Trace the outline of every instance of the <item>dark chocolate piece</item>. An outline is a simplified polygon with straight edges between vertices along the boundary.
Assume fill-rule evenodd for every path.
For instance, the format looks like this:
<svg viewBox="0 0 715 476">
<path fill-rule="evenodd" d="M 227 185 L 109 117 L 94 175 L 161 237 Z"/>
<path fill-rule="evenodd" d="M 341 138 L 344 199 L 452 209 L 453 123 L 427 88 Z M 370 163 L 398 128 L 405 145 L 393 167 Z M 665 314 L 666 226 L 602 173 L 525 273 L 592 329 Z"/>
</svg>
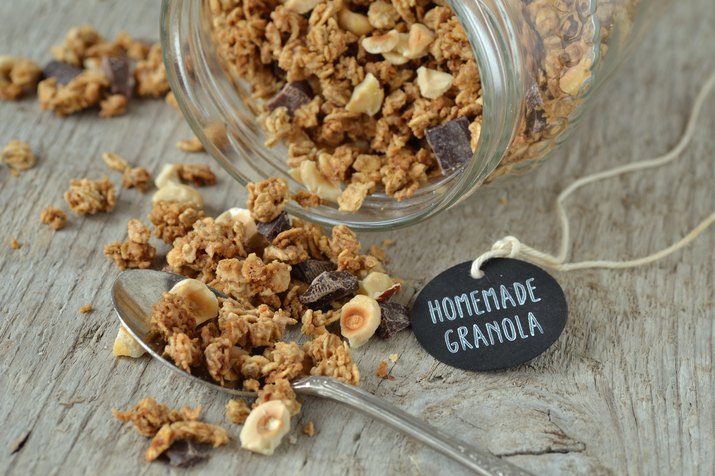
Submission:
<svg viewBox="0 0 715 476">
<path fill-rule="evenodd" d="M 130 69 L 130 64 L 128 58 L 122 56 L 118 57 L 112 57 L 106 56 L 102 58 L 101 65 L 102 70 L 108 80 L 111 94 L 118 94 L 130 98 L 133 90 L 133 78 Z"/>
<path fill-rule="evenodd" d="M 311 283 L 322 273 L 326 271 L 336 271 L 336 266 L 331 262 L 312 259 L 307 260 L 292 267 L 295 272 L 295 278 L 307 283 Z"/>
<path fill-rule="evenodd" d="M 279 92 L 266 102 L 265 107 L 268 111 L 272 111 L 280 107 L 286 107 L 291 114 L 302 106 L 311 102 L 312 98 L 312 92 L 309 85 L 305 82 L 292 82 L 285 85 Z"/>
<path fill-rule="evenodd" d="M 379 304 L 381 311 L 381 321 L 377 331 L 378 336 L 385 339 L 391 338 L 399 332 L 409 327 L 410 325 L 410 320 L 408 308 L 401 304 L 390 302 L 380 302 Z"/>
<path fill-rule="evenodd" d="M 439 126 L 432 128 L 426 130 L 426 138 L 435 155 L 441 170 L 444 175 L 448 174 L 471 160 L 474 154 L 471 147 L 471 134 L 469 130 L 469 120 L 464 117 L 460 117 Z"/>
<path fill-rule="evenodd" d="M 268 242 L 272 242 L 279 234 L 291 228 L 291 221 L 286 212 L 282 212 L 277 218 L 270 222 L 265 223 L 261 222 L 256 223 L 258 233 L 265 237 Z"/>
<path fill-rule="evenodd" d="M 178 467 L 189 467 L 208 458 L 208 454 L 204 449 L 207 445 L 199 445 L 190 440 L 178 440 L 171 445 L 171 446 L 164 454 L 170 465 Z"/>
<path fill-rule="evenodd" d="M 303 304 L 316 309 L 323 308 L 332 302 L 352 295 L 357 291 L 359 284 L 357 277 L 347 272 L 341 271 L 325 271 L 312 281 L 307 290 L 299 297 L 299 301 Z"/>
<path fill-rule="evenodd" d="M 45 65 L 42 71 L 44 77 L 49 78 L 55 78 L 58 84 L 65 85 L 84 71 L 82 69 L 63 62 L 53 60 Z"/>
</svg>

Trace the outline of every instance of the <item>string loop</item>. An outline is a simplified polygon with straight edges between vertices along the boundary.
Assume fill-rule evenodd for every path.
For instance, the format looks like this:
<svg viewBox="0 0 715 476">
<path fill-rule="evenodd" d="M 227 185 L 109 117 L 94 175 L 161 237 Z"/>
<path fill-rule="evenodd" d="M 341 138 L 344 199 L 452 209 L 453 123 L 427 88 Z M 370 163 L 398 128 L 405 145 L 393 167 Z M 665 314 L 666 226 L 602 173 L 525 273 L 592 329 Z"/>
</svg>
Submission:
<svg viewBox="0 0 715 476">
<path fill-rule="evenodd" d="M 715 222 L 715 212 L 703 220 L 683 238 L 669 247 L 642 258 L 625 261 L 617 261 L 601 260 L 566 263 L 570 252 L 570 222 L 563 203 L 567 197 L 583 186 L 599 181 L 632 172 L 665 165 L 679 157 L 692 138 L 699 114 L 706 98 L 715 85 L 715 70 L 700 90 L 693 104 L 684 133 L 676 146 L 665 154 L 659 157 L 627 164 L 580 178 L 561 192 L 556 203 L 561 229 L 561 243 L 558 256 L 554 256 L 529 247 L 513 236 L 507 236 L 495 242 L 490 250 L 482 254 L 473 261 L 470 273 L 475 280 L 485 276 L 481 268 L 488 261 L 495 258 L 523 258 L 539 266 L 546 267 L 559 271 L 566 271 L 595 268 L 620 269 L 630 268 L 655 262 L 671 254 L 690 243 Z"/>
</svg>

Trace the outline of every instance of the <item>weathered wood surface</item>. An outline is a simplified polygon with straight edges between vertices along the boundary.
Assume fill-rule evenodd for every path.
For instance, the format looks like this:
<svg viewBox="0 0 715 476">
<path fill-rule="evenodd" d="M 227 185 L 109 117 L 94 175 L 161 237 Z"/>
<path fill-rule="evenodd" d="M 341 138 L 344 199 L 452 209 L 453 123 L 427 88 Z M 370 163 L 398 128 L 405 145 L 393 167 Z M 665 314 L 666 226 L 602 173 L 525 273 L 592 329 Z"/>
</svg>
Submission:
<svg viewBox="0 0 715 476">
<path fill-rule="evenodd" d="M 529 364 L 507 372 L 475 374 L 452 370 L 427 356 L 408 332 L 390 343 L 376 342 L 357 354 L 366 389 L 443 429 L 539 474 L 714 474 L 715 423 L 713 351 L 715 307 L 714 236 L 712 229 L 683 251 L 650 267 L 627 271 L 588 271 L 557 275 L 566 292 L 572 314 L 564 335 L 553 349 Z M 102 255 L 103 244 L 124 236 L 127 218 L 145 217 L 150 205 L 135 191 L 122 191 L 115 213 L 83 219 L 72 217 L 66 230 L 54 234 L 38 222 L 39 211 L 49 203 L 58 204 L 70 178 L 107 174 L 99 155 L 112 150 L 156 172 L 163 162 L 187 159 L 173 145 L 190 132 L 180 118 L 160 101 L 133 105 L 129 116 L 102 122 L 90 114 L 62 120 L 39 110 L 34 100 L 0 104 L 0 144 L 15 138 L 27 140 L 41 153 L 39 167 L 15 179 L 4 169 L 0 173 L 0 470 L 4 474 L 164 474 L 170 471 L 161 464 L 146 465 L 141 457 L 147 441 L 111 418 L 111 407 L 127 407 L 148 394 L 170 405 L 201 403 L 208 421 L 224 424 L 225 395 L 187 384 L 147 358 L 136 361 L 114 359 L 109 351 L 118 326 L 110 305 L 109 288 L 117 271 Z M 714 68 L 715 14 L 711 0 L 675 3 L 611 83 L 570 142 L 541 169 L 412 229 L 364 237 L 368 242 L 395 237 L 391 267 L 397 274 L 424 279 L 485 249 L 495 239 L 511 233 L 540 248 L 554 249 L 558 236 L 553 204 L 556 194 L 576 177 L 614 165 L 663 152 L 678 140 L 693 98 L 705 77 Z M 715 207 L 713 156 L 715 152 L 715 97 L 709 98 L 692 145 L 679 162 L 657 170 L 612 180 L 579 192 L 568 208 L 574 217 L 574 256 L 582 259 L 636 257 L 661 249 L 679 238 Z M 270 459 L 238 450 L 238 427 L 229 429 L 234 441 L 189 474 L 463 474 L 461 467 L 378 424 L 330 402 L 308 399 L 293 433 L 298 437 Z M 46 60 L 49 48 L 70 27 L 88 21 L 110 36 L 123 28 L 138 36 L 157 37 L 158 2 L 81 0 L 0 2 L 0 52 Z M 205 192 L 213 212 L 244 201 L 244 193 L 223 174 L 220 185 Z M 379 381 L 372 370 L 393 351 L 401 356 L 391 371 L 395 381 Z M 302 437 L 298 428 L 313 419 L 319 432 L 316 438 Z M 87 302 L 97 309 L 85 317 L 77 312 Z M 25 434 L 26 442 L 12 455 L 12 443 Z M 14 237 L 24 245 L 18 252 L 8 247 Z"/>
</svg>

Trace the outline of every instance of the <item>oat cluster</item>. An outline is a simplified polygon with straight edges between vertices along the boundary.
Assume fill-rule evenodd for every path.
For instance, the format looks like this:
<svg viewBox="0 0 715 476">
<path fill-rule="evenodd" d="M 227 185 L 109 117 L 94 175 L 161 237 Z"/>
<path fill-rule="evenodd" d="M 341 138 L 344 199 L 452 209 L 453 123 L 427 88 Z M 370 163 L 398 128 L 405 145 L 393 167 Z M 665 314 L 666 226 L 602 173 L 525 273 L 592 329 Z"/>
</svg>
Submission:
<svg viewBox="0 0 715 476">
<path fill-rule="evenodd" d="M 18 58 L 7 56 L 0 56 L 0 100 L 15 100 L 20 98 L 30 91 L 35 89 L 41 76 L 41 70 L 38 65 L 30 60 L 23 58 Z"/>
<path fill-rule="evenodd" d="M 105 175 L 102 179 L 94 181 L 86 178 L 70 180 L 70 189 L 64 193 L 64 197 L 71 210 L 78 215 L 93 215 L 100 212 L 111 212 L 116 205 L 116 189 Z"/>
<path fill-rule="evenodd" d="M 56 231 L 60 230 L 64 228 L 66 224 L 67 217 L 64 211 L 60 209 L 53 206 L 49 206 L 42 210 L 40 215 L 40 219 L 42 223 L 48 225 L 52 230 Z"/>
<path fill-rule="evenodd" d="M 36 164 L 37 160 L 29 144 L 19 140 L 11 140 L 4 148 L 0 154 L 0 163 L 6 164 L 12 171 L 13 175 L 18 175 L 22 172 L 34 167 Z"/>
<path fill-rule="evenodd" d="M 104 255 L 113 260 L 117 267 L 122 270 L 132 268 L 137 268 L 144 269 L 150 267 L 156 254 L 156 249 L 149 242 L 151 232 L 141 221 L 134 219 L 129 221 L 128 226 L 128 238 L 123 242 L 116 241 L 109 244 L 104 248 Z"/>
</svg>

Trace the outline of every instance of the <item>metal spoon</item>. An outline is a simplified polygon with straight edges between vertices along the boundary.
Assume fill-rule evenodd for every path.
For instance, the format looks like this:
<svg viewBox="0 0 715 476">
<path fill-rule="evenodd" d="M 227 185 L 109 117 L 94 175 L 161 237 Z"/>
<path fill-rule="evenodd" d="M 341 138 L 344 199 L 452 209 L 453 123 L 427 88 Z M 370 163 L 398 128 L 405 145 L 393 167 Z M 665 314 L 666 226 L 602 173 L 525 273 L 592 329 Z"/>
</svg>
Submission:
<svg viewBox="0 0 715 476">
<path fill-rule="evenodd" d="M 528 475 L 531 474 L 485 451 L 477 449 L 463 442 L 453 438 L 367 392 L 332 378 L 311 376 L 291 382 L 296 393 L 327 398 L 364 413 L 444 454 L 478 474 L 487 476 L 496 475 Z M 119 319 L 127 330 L 151 356 L 182 376 L 217 390 L 244 397 L 256 397 L 255 393 L 217 385 L 210 381 L 210 377 L 188 374 L 163 357 L 161 348 L 153 346 L 147 339 L 149 328 L 149 317 L 152 305 L 160 300 L 163 293 L 169 290 L 184 277 L 170 273 L 151 270 L 130 270 L 122 273 L 116 278 L 112 290 L 112 300 Z M 225 297 L 222 293 L 212 290 L 217 296 Z"/>
</svg>

